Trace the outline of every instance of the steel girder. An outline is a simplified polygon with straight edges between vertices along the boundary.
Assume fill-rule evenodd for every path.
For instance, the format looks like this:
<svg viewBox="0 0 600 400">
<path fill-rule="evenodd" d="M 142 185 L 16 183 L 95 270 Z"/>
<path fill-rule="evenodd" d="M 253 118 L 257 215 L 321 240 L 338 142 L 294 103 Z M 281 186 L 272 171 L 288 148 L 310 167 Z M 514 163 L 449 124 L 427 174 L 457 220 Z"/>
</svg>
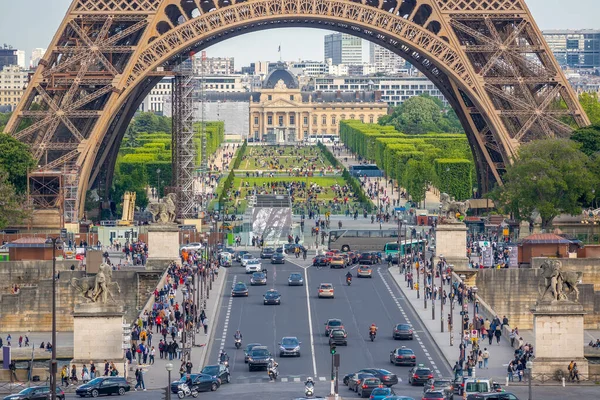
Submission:
<svg viewBox="0 0 600 400">
<path fill-rule="evenodd" d="M 574 127 L 588 125 L 588 120 L 550 51 L 523 0 L 160 0 L 74 0 L 7 127 L 8 132 L 29 145 L 41 166 L 46 169 L 59 169 L 66 163 L 75 160 L 80 169 L 77 214 L 82 215 L 86 190 L 98 179 L 100 168 L 112 173 L 115 152 L 126 126 L 149 83 L 172 70 L 184 54 L 201 49 L 225 39 L 253 31 L 281 27 L 314 27 L 349 33 L 374 42 L 395 52 L 410 61 L 438 86 L 456 110 L 468 136 L 477 165 L 481 190 L 489 190 L 488 180 L 501 182 L 502 169 L 511 162 L 520 143 L 540 138 L 568 136 Z M 20 129 L 25 118 L 34 121 L 30 128 Z"/>
</svg>

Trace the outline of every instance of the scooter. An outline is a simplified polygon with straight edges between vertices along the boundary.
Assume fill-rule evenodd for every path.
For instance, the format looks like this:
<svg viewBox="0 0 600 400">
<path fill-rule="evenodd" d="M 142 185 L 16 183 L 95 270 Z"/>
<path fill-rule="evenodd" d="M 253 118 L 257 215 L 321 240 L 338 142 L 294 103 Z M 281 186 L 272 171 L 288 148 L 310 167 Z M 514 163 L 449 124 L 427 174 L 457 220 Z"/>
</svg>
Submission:
<svg viewBox="0 0 600 400">
<path fill-rule="evenodd" d="M 305 395 L 306 397 L 310 397 L 313 396 L 314 392 L 314 385 L 311 383 L 309 383 L 305 385 Z"/>
<path fill-rule="evenodd" d="M 350 286 L 352 281 L 352 279 L 348 277 L 349 278 L 346 278 L 347 285 Z"/>
<path fill-rule="evenodd" d="M 184 397 L 189 396 L 191 395 L 193 398 L 197 398 L 199 394 L 197 390 L 194 388 L 190 389 L 187 384 L 183 383 L 178 386 L 178 390 L 177 394 L 179 399 L 183 399 Z"/>
<path fill-rule="evenodd" d="M 236 349 L 240 349 L 242 344 L 242 340 L 240 339 L 235 339 L 235 347 Z"/>
<path fill-rule="evenodd" d="M 374 332 L 370 332 L 369 335 L 371 341 L 373 342 L 376 336 L 376 333 Z"/>
<path fill-rule="evenodd" d="M 268 368 L 268 375 L 270 379 L 271 380 L 273 381 L 277 379 L 278 374 L 278 370 L 277 366 L 273 366 Z"/>
</svg>

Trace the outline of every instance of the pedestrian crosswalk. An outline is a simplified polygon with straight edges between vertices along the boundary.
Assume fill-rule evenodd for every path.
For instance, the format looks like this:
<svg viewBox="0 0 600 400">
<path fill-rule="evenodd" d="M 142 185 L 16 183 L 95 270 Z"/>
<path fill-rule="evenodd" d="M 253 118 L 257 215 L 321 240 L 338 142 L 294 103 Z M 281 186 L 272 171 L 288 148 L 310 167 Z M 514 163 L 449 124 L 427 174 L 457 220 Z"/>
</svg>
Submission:
<svg viewBox="0 0 600 400">
<path fill-rule="evenodd" d="M 252 375 L 232 376 L 232 383 L 243 384 L 260 383 L 269 382 L 270 378 L 266 375 Z M 302 383 L 306 381 L 308 377 L 306 376 L 279 376 L 276 380 L 282 383 Z M 313 380 L 317 382 L 326 382 L 328 378 L 324 377 L 320 377 L 314 378 L 313 376 Z"/>
</svg>

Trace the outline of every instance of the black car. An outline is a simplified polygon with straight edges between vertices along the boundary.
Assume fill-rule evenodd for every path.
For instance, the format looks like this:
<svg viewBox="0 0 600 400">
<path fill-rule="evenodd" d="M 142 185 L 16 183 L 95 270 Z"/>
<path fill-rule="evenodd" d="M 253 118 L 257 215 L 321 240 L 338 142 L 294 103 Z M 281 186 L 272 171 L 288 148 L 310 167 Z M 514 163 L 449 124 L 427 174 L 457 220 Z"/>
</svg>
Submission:
<svg viewBox="0 0 600 400">
<path fill-rule="evenodd" d="M 274 290 L 276 289 L 272 289 L 268 291 L 267 291 L 263 297 L 264 299 L 264 305 L 271 305 L 269 304 L 280 305 L 281 303 L 281 296 L 278 291 Z"/>
<path fill-rule="evenodd" d="M 216 391 L 220 387 L 221 383 L 220 379 L 207 374 L 191 374 L 190 377 L 192 380 L 192 384 L 195 389 L 200 392 L 203 391 Z M 177 393 L 180 384 L 186 383 L 187 379 L 187 375 L 185 375 L 179 380 L 171 383 L 171 393 Z"/>
<path fill-rule="evenodd" d="M 413 340 L 413 329 L 411 325 L 407 324 L 398 324 L 394 327 L 393 334 L 393 339 L 404 339 Z"/>
<path fill-rule="evenodd" d="M 381 382 L 378 378 L 374 377 L 366 377 L 363 381 L 357 388 L 358 388 L 357 392 L 359 397 L 363 398 L 368 397 L 374 389 L 378 388 L 382 388 L 383 386 Z"/>
<path fill-rule="evenodd" d="M 241 262 L 242 258 L 244 254 L 249 254 L 249 252 L 247 251 L 241 250 L 235 253 L 235 261 L 240 262 Z"/>
<path fill-rule="evenodd" d="M 256 346 L 251 350 L 249 355 L 248 360 L 249 371 L 252 371 L 257 368 L 267 368 L 271 359 L 271 355 L 266 346 Z"/>
<path fill-rule="evenodd" d="M 313 260 L 312 266 L 322 266 L 327 267 L 329 264 L 328 258 L 326 256 L 322 255 L 317 255 Z"/>
<path fill-rule="evenodd" d="M 291 273 L 288 279 L 288 285 L 291 286 L 302 286 L 304 285 L 304 281 L 302 275 L 299 273 Z"/>
<path fill-rule="evenodd" d="M 331 331 L 335 329 L 344 329 L 343 323 L 342 323 L 341 319 L 328 319 L 326 323 L 325 324 L 326 328 L 325 329 L 325 336 L 329 336 Z"/>
<path fill-rule="evenodd" d="M 260 254 L 260 258 L 263 259 L 270 259 L 273 255 L 275 253 L 275 249 L 270 247 L 266 247 L 268 248 L 263 248 Z"/>
<path fill-rule="evenodd" d="M 354 390 L 352 391 L 358 392 L 358 386 L 362 385 L 363 380 L 367 378 L 374 378 L 373 374 L 361 372 L 358 372 L 354 374 L 348 379 L 348 386 L 349 390 Z"/>
<path fill-rule="evenodd" d="M 3 398 L 3 400 L 48 400 L 50 397 L 50 390 L 49 386 L 32 386 L 21 391 L 17 393 L 9 395 Z M 56 387 L 56 398 L 63 400 L 65 399 L 65 394 L 61 388 Z"/>
<path fill-rule="evenodd" d="M 201 374 L 209 375 L 214 378 L 218 378 L 222 383 L 230 383 L 231 379 L 229 368 L 222 364 L 215 365 L 207 365 L 202 369 Z"/>
<path fill-rule="evenodd" d="M 265 273 L 261 272 L 254 272 L 251 278 L 251 282 L 250 282 L 252 286 L 259 285 L 266 285 L 267 283 L 267 277 Z"/>
<path fill-rule="evenodd" d="M 282 253 L 275 253 L 271 258 L 271 264 L 285 264 L 285 255 Z"/>
<path fill-rule="evenodd" d="M 453 380 L 449 378 L 432 378 L 427 381 L 424 386 L 423 392 L 426 393 L 430 391 L 442 391 L 444 400 L 452 400 L 454 395 Z"/>
<path fill-rule="evenodd" d="M 295 254 L 295 249 L 298 248 L 301 253 L 305 250 L 304 246 L 297 244 L 291 243 L 293 244 L 285 244 L 284 247 L 284 252 L 287 254 Z"/>
<path fill-rule="evenodd" d="M 425 367 L 421 364 L 412 368 L 411 369 L 408 374 L 408 383 L 411 385 L 420 385 L 418 384 L 424 385 L 428 380 L 433 378 L 433 373 L 430 368 Z"/>
<path fill-rule="evenodd" d="M 334 344 L 347 346 L 347 333 L 345 330 L 341 329 L 335 329 L 330 332 L 329 339 L 329 345 Z"/>
<path fill-rule="evenodd" d="M 385 369 L 372 368 L 361 370 L 368 373 L 369 373 L 378 378 L 384 386 L 391 387 L 399 382 L 397 375 Z"/>
<path fill-rule="evenodd" d="M 396 251 L 396 253 L 392 253 L 388 255 L 387 259 L 388 263 L 390 263 L 393 265 L 398 265 L 399 259 L 399 255 Z"/>
<path fill-rule="evenodd" d="M 370 265 L 377 264 L 377 258 L 371 254 L 369 253 L 362 253 L 358 261 L 359 264 L 366 264 Z"/>
<path fill-rule="evenodd" d="M 261 346 L 263 346 L 259 343 L 253 343 L 246 345 L 246 346 L 244 350 L 245 356 L 245 363 L 248 363 L 248 359 L 251 351 L 254 347 Z"/>
<path fill-rule="evenodd" d="M 129 384 L 124 377 L 113 376 L 115 377 L 98 377 L 85 384 L 81 385 L 76 388 L 76 395 L 83 397 L 89 396 L 93 397 L 97 397 L 100 395 L 111 395 L 116 394 L 123 395 L 131 389 Z"/>
<path fill-rule="evenodd" d="M 234 285 L 231 294 L 232 297 L 244 296 L 247 297 L 249 294 L 246 284 L 242 283 L 243 282 L 239 282 Z"/>
<path fill-rule="evenodd" d="M 415 354 L 412 350 L 405 347 L 401 347 L 394 350 L 390 353 L 390 363 L 393 363 L 395 365 L 409 365 L 416 366 L 416 358 Z"/>
</svg>

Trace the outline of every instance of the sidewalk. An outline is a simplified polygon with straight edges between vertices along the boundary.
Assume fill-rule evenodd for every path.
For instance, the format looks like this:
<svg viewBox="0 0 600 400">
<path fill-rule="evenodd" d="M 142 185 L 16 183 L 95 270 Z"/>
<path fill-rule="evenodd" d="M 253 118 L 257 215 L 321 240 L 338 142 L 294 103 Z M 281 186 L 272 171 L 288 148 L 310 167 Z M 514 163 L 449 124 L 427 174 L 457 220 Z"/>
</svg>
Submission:
<svg viewBox="0 0 600 400">
<path fill-rule="evenodd" d="M 206 358 L 209 353 L 215 334 L 214 324 L 216 320 L 219 307 L 226 278 L 226 271 L 221 267 L 218 276 L 215 276 L 215 280 L 212 284 L 212 290 L 210 290 L 208 299 L 200 298 L 200 308 L 205 308 L 206 315 L 208 320 L 208 335 L 205 335 L 203 331 L 199 333 L 194 333 L 195 337 L 193 343 L 195 343 L 191 351 L 191 360 L 194 366 L 193 371 L 200 372 L 206 362 Z M 158 349 L 158 344 L 162 336 L 153 331 L 152 344 L 156 350 L 155 363 L 152 365 L 138 365 L 135 360 L 129 367 L 129 376 L 133 377 L 136 368 L 141 367 L 144 372 L 144 382 L 147 389 L 152 389 L 163 388 L 169 383 L 166 368 L 167 363 L 173 364 L 173 368 L 171 372 L 171 381 L 180 379 L 179 370 L 181 363 L 181 359 L 168 360 L 168 357 L 161 359 Z M 175 301 L 183 305 L 183 295 L 182 291 L 178 289 Z M 206 302 L 206 307 L 203 307 L 204 301 Z M 181 337 L 177 339 L 180 341 Z"/>
<path fill-rule="evenodd" d="M 424 309 L 423 290 L 421 289 L 420 298 L 417 300 L 417 291 L 407 288 L 407 282 L 397 266 L 389 268 L 390 273 L 398 285 L 406 300 L 411 305 L 442 353 L 451 369 L 459 358 L 459 347 L 462 335 L 462 318 L 460 314 L 461 308 L 456 301 L 453 308 L 453 319 L 454 345 L 450 347 L 450 336 L 447 317 L 450 312 L 450 304 L 448 300 L 443 308 L 444 332 L 441 332 L 440 300 L 435 300 L 435 320 L 432 319 L 431 300 L 427 299 L 427 310 Z M 506 383 L 507 369 L 508 364 L 514 357 L 514 352 L 507 337 L 502 336 L 500 344 L 496 344 L 495 337 L 491 346 L 486 338 L 480 341 L 480 350 L 487 348 L 490 354 L 488 369 L 474 369 L 474 376 L 489 378 L 494 380 L 501 384 Z M 471 302 L 468 308 L 471 318 L 473 311 L 473 306 Z M 449 285 L 444 284 L 443 288 L 449 293 Z M 472 346 L 468 345 L 466 352 L 470 352 Z M 416 271 L 414 277 L 416 284 Z M 420 284 L 422 287 L 422 276 Z"/>
</svg>

